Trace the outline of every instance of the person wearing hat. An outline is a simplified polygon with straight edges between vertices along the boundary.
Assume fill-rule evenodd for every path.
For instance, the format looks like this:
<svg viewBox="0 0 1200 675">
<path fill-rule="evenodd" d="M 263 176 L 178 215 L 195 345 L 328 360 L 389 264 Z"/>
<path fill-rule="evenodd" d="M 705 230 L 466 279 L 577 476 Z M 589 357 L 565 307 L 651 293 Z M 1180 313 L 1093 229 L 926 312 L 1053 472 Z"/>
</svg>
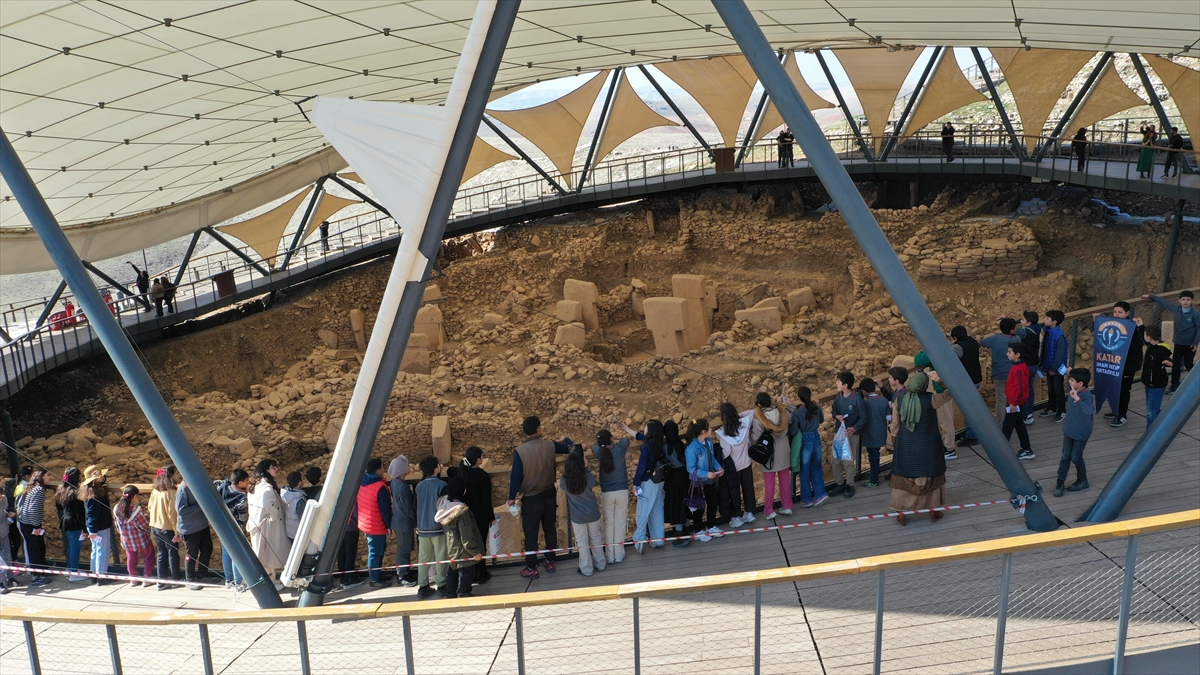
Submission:
<svg viewBox="0 0 1200 675">
<path fill-rule="evenodd" d="M 56 488 L 54 500 L 57 508 L 68 572 L 77 572 L 79 568 L 79 560 L 83 541 L 87 539 L 85 532 L 86 526 L 85 504 L 80 498 L 80 483 L 82 474 L 78 468 L 70 467 L 64 471 L 61 484 Z M 86 577 L 70 574 L 67 578 L 68 582 L 73 583 L 87 581 Z"/>
<path fill-rule="evenodd" d="M 392 505 L 390 529 L 395 533 L 397 543 L 395 561 L 396 566 L 407 566 L 411 564 L 411 558 L 414 546 L 414 529 L 416 525 L 416 509 L 413 488 L 405 480 L 410 468 L 409 460 L 402 454 L 391 461 L 388 468 Z M 417 585 L 417 568 L 407 567 L 397 571 L 401 586 L 412 587 Z"/>
<path fill-rule="evenodd" d="M 445 586 L 438 590 L 444 597 L 472 597 L 472 585 L 478 563 L 482 561 L 483 541 L 474 517 L 469 508 L 463 501 L 468 485 L 462 477 L 457 476 L 447 481 L 434 518 L 445 529 L 447 552 L 451 563 Z"/>
<path fill-rule="evenodd" d="M 98 574 L 107 574 L 111 555 L 112 521 L 112 508 L 108 495 L 106 475 L 109 471 L 94 464 L 84 469 L 80 497 L 85 505 L 86 526 L 91 545 L 91 572 Z M 98 578 L 93 580 L 93 585 L 103 585 L 104 581 Z"/>
</svg>

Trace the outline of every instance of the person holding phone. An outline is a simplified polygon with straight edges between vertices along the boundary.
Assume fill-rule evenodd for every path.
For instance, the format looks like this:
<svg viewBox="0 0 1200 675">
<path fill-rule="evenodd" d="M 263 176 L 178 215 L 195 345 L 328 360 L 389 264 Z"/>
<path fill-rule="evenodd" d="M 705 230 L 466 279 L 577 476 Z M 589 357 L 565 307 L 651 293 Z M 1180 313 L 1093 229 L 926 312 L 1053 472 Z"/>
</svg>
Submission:
<svg viewBox="0 0 1200 675">
<path fill-rule="evenodd" d="M 43 568 L 46 566 L 45 531 L 43 527 L 45 499 L 44 477 L 46 472 L 40 469 L 32 472 L 27 484 L 17 499 L 18 528 L 25 542 L 25 558 L 27 566 Z M 49 583 L 48 576 L 35 572 L 31 572 L 31 585 L 39 586 Z"/>
</svg>

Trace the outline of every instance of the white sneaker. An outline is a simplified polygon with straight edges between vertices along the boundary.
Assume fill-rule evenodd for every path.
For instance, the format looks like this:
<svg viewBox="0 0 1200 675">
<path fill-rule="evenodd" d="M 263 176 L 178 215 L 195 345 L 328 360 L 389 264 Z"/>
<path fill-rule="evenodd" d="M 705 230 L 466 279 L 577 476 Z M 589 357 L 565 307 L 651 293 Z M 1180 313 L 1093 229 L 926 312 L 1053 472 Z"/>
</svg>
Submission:
<svg viewBox="0 0 1200 675">
<path fill-rule="evenodd" d="M 713 537 L 706 534 L 698 534 L 694 537 L 699 541 L 706 542 L 712 541 Z"/>
<path fill-rule="evenodd" d="M 718 527 L 714 526 L 706 531 L 706 535 L 707 534 L 714 537 L 723 537 L 725 532 Z"/>
<path fill-rule="evenodd" d="M 644 553 L 644 542 L 640 541 L 634 544 L 635 550 L 639 553 Z"/>
<path fill-rule="evenodd" d="M 741 517 L 736 516 L 731 519 L 729 524 L 733 528 L 738 528 L 742 526 L 744 521 Z"/>
<path fill-rule="evenodd" d="M 742 523 L 745 524 L 751 523 L 755 521 L 755 516 L 749 512 L 745 512 L 742 516 Z"/>
<path fill-rule="evenodd" d="M 785 508 L 780 510 L 780 513 L 784 515 L 791 515 L 793 510 L 789 508 Z"/>
<path fill-rule="evenodd" d="M 765 514 L 765 518 L 768 520 L 774 520 L 776 516 L 775 512 L 770 512 Z"/>
</svg>

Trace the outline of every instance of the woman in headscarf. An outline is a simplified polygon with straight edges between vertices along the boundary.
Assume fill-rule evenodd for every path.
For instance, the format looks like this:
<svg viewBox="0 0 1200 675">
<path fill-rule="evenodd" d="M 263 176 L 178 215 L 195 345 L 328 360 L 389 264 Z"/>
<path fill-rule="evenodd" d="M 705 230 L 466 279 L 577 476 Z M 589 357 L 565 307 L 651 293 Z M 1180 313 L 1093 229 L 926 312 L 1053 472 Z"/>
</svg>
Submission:
<svg viewBox="0 0 1200 675">
<path fill-rule="evenodd" d="M 391 461 L 388 468 L 392 502 L 392 519 L 389 527 L 395 532 L 397 543 L 395 565 L 411 565 L 411 556 L 414 546 L 414 530 L 416 523 L 415 498 L 412 488 L 405 480 L 410 468 L 409 461 L 406 456 L 401 455 Z M 401 586 L 412 587 L 417 584 L 417 569 L 412 567 L 408 567 L 398 572 Z"/>
<path fill-rule="evenodd" d="M 466 482 L 466 491 L 462 500 L 470 510 L 484 543 L 484 553 L 487 553 L 488 538 L 492 522 L 495 518 L 495 509 L 493 501 L 493 484 L 490 474 L 479 465 L 483 458 L 483 450 L 476 446 L 470 446 L 466 450 L 457 474 Z M 476 570 L 474 581 L 479 586 L 490 580 L 491 575 L 486 562 L 481 560 Z"/>
<path fill-rule="evenodd" d="M 938 425 L 932 393 L 927 392 L 929 376 L 918 370 L 908 377 L 907 390 L 899 406 L 900 423 L 893 451 L 890 508 L 900 511 L 938 507 L 944 505 L 945 466 L 944 447 Z M 934 522 L 942 517 L 942 512 L 931 512 L 930 517 Z M 900 514 L 897 519 L 902 526 L 906 524 L 906 515 Z"/>
<path fill-rule="evenodd" d="M 1153 178 L 1154 164 L 1154 148 L 1157 137 L 1156 129 L 1154 125 L 1147 125 L 1143 124 L 1140 130 L 1143 136 L 1137 164 L 1137 168 L 1140 178 Z"/>
</svg>

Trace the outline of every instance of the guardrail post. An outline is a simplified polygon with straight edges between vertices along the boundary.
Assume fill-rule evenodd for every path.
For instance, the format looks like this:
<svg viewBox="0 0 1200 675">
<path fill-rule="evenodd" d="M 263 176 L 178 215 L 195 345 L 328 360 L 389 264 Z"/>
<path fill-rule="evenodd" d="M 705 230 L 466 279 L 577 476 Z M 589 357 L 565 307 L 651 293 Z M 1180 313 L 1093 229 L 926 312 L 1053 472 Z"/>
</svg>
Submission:
<svg viewBox="0 0 1200 675">
<path fill-rule="evenodd" d="M 1138 538 L 1136 534 L 1128 538 L 1123 585 L 1119 613 L 1116 644 L 1113 665 L 1113 675 L 1120 675 L 1123 671 L 1123 663 L 1128 627 L 1131 601 L 1138 547 Z"/>
<path fill-rule="evenodd" d="M 415 675 L 415 670 L 411 629 L 411 618 L 407 615 L 402 616 L 403 634 L 405 649 L 406 671 L 408 675 Z"/>
<path fill-rule="evenodd" d="M 1072 323 L 1071 332 L 1071 344 L 1069 356 L 1070 367 L 1074 369 L 1076 360 L 1076 353 L 1080 323 L 1080 318 L 1075 318 Z"/>
<path fill-rule="evenodd" d="M 754 629 L 754 671 L 755 675 L 760 675 L 761 671 L 761 618 L 762 586 L 755 586 L 755 606 Z"/>
<path fill-rule="evenodd" d="M 205 675 L 214 675 L 211 647 L 207 624 L 198 624 L 200 639 L 202 661 Z"/>
<path fill-rule="evenodd" d="M 881 672 L 882 638 L 883 632 L 883 619 L 885 596 L 885 570 L 880 568 L 878 576 L 876 605 L 874 648 L 873 673 L 877 675 Z"/>
<path fill-rule="evenodd" d="M 311 675 L 311 671 L 309 659 L 308 643 L 306 629 L 306 625 L 304 621 L 297 621 L 299 655 L 301 664 L 301 671 L 303 675 Z"/>
<path fill-rule="evenodd" d="M 121 661 L 115 626 L 108 623 L 105 627 L 113 671 L 114 675 L 122 675 L 123 671 Z"/>
<path fill-rule="evenodd" d="M 1007 553 L 1002 556 L 1002 565 L 1001 582 L 998 601 L 998 609 L 993 671 L 994 675 L 1001 675 L 1002 671 L 1005 639 L 1012 560 L 1012 553 Z"/>
<path fill-rule="evenodd" d="M 639 598 L 637 597 L 632 598 L 633 606 L 634 662 L 634 671 L 635 675 L 641 675 L 640 645 L 640 629 Z"/>
<path fill-rule="evenodd" d="M 525 675 L 524 640 L 523 631 L 522 610 L 518 606 L 515 610 L 515 621 L 517 648 L 518 670 L 519 675 Z"/>
<path fill-rule="evenodd" d="M 41 675 L 41 670 L 40 663 L 32 621 L 23 621 L 23 626 L 32 675 Z"/>
</svg>

